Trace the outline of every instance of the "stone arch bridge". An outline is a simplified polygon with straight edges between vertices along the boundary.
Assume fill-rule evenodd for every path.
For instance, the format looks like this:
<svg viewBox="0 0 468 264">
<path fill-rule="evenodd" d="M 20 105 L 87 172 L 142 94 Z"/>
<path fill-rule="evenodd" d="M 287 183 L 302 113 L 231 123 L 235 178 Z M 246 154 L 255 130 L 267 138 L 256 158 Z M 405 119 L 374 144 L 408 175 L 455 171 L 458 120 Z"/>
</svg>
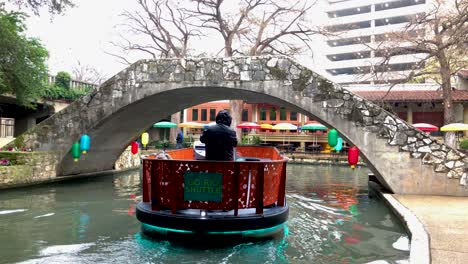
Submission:
<svg viewBox="0 0 468 264">
<path fill-rule="evenodd" d="M 139 61 L 108 80 L 99 88 L 43 122 L 20 137 L 21 144 L 34 150 L 53 151 L 58 155 L 57 175 L 68 175 L 94 172 L 112 169 L 116 160 L 126 147 L 157 120 L 188 107 L 209 101 L 225 99 L 239 99 L 270 102 L 311 116 L 330 127 L 335 127 L 346 141 L 359 147 L 362 157 L 381 182 L 393 192 L 404 194 L 428 194 L 468 196 L 466 169 L 468 160 L 464 155 L 432 138 L 374 104 L 324 79 L 305 67 L 286 57 L 237 57 L 231 58 L 211 58 L 144 60 Z M 92 141 L 89 153 L 83 156 L 78 163 L 73 163 L 70 152 L 71 146 L 83 133 L 87 133 Z"/>
</svg>

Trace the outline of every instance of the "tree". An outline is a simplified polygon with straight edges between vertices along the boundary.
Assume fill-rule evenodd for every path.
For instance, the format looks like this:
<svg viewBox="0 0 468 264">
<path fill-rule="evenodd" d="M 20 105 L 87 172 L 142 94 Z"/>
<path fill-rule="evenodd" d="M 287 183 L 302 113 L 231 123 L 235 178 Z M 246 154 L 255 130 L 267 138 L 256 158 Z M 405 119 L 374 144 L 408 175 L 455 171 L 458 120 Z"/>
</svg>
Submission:
<svg viewBox="0 0 468 264">
<path fill-rule="evenodd" d="M 70 89 L 70 85 L 72 78 L 71 80 L 71 75 L 68 73 L 63 71 L 56 73 L 55 82 L 55 86 L 66 89 Z"/>
<path fill-rule="evenodd" d="M 44 6 L 48 7 L 50 13 L 55 14 L 59 14 L 64 12 L 66 8 L 70 7 L 74 7 L 72 1 L 68 0 L 8 0 L 8 2 L 10 2 L 16 5 L 20 8 L 24 8 L 32 10 L 34 14 L 39 15 L 39 9 Z M 2 7 L 0 2 L 0 9 Z"/>
<path fill-rule="evenodd" d="M 224 42 L 224 56 L 229 57 L 237 54 L 246 55 L 281 54 L 291 55 L 299 53 L 303 47 L 308 45 L 310 35 L 317 33 L 319 31 L 309 26 L 313 23 L 305 21 L 305 16 L 315 2 L 298 0 L 294 2 L 283 0 L 248 0 L 237 2 L 238 6 L 234 9 L 223 0 L 192 0 L 196 3 L 196 7 L 184 9 L 195 19 L 194 26 L 213 30 L 221 36 Z M 230 104 L 233 121 L 231 125 L 235 128 L 241 122 L 243 106 L 243 100 L 231 100 Z M 237 129 L 238 141 L 241 136 L 241 130 Z"/>
<path fill-rule="evenodd" d="M 99 85 L 105 80 L 105 76 L 95 68 L 91 66 L 81 64 L 79 60 L 77 64 L 72 68 L 72 72 L 75 80 L 77 80 L 83 82 Z"/>
<path fill-rule="evenodd" d="M 139 8 L 139 12 L 125 12 L 121 15 L 126 18 L 127 22 L 121 26 L 130 36 L 128 37 L 121 35 L 121 42 L 112 42 L 111 44 L 118 47 L 125 55 L 109 53 L 111 55 L 116 57 L 121 61 L 127 64 L 131 64 L 128 58 L 129 53 L 134 52 L 146 54 L 154 58 L 169 58 L 173 57 L 178 58 L 187 57 L 189 50 L 189 42 L 192 37 L 196 37 L 201 35 L 199 30 L 189 25 L 187 22 L 190 18 L 176 2 L 167 0 L 136 0 Z M 180 123 L 180 113 L 176 113 L 170 116 L 171 122 Z M 177 129 L 171 129 L 170 134 L 170 140 L 175 141 L 177 134 Z M 133 40 L 138 38 L 138 42 Z"/>
<path fill-rule="evenodd" d="M 170 57 L 181 58 L 187 56 L 189 51 L 189 44 L 192 37 L 196 37 L 201 35 L 200 31 L 188 24 L 189 16 L 185 13 L 179 4 L 169 0 L 136 0 L 140 10 L 137 12 L 125 12 L 121 15 L 128 21 L 120 27 L 127 32 L 128 36 L 120 35 L 120 42 L 111 42 L 112 45 L 118 47 L 125 55 L 108 53 L 116 57 L 121 61 L 127 64 L 132 64 L 128 59 L 129 53 L 133 52 L 146 54 L 154 58 L 172 58 Z M 138 38 L 138 41 L 133 40 Z"/>
<path fill-rule="evenodd" d="M 401 31 L 392 32 L 387 34 L 387 41 L 373 47 L 374 52 L 381 52 L 383 58 L 378 64 L 374 66 L 375 72 L 378 78 L 385 76 L 385 70 L 395 56 L 407 54 L 422 54 L 423 58 L 415 66 L 408 69 L 409 73 L 399 82 L 407 82 L 419 78 L 431 78 L 439 82 L 441 86 L 443 96 L 444 114 L 444 124 L 452 123 L 454 120 L 454 115 L 452 93 L 452 76 L 462 67 L 467 67 L 468 63 L 468 0 L 434 0 L 429 11 L 424 14 L 419 14 L 411 19 Z M 449 146 L 455 147 L 455 133 L 445 133 L 445 141 Z"/>
<path fill-rule="evenodd" d="M 44 87 L 48 72 L 46 65 L 46 61 L 48 57 L 48 52 L 37 39 L 29 38 L 25 36 L 24 14 L 13 12 L 5 12 L 0 9 L 0 94 L 10 94 L 16 97 L 19 104 L 30 108 L 34 108 L 34 103 L 40 96 Z"/>
<path fill-rule="evenodd" d="M 190 43 L 193 37 L 201 38 L 206 37 L 213 44 L 213 35 L 202 34 L 201 31 L 215 34 L 215 39 L 219 36 L 223 42 L 223 46 L 218 49 L 227 57 L 237 55 L 288 54 L 298 54 L 309 41 L 309 36 L 318 32 L 311 29 L 304 17 L 313 4 L 305 0 L 298 0 L 292 3 L 286 0 L 251 0 L 235 1 L 213 0 L 183 0 L 178 2 L 166 0 L 137 0 L 141 12 L 127 12 L 123 14 L 127 19 L 128 23 L 123 26 L 136 36 L 144 36 L 146 40 L 136 37 L 122 37 L 122 43 L 112 43 L 121 48 L 126 54 L 116 56 L 121 60 L 128 63 L 128 52 L 135 51 L 147 54 L 154 58 L 163 57 L 186 57 L 191 51 L 191 55 L 198 55 L 190 49 Z M 243 101 L 239 100 L 231 100 L 231 114 L 233 118 L 232 126 L 234 127 L 241 122 Z M 238 129 L 238 133 L 239 141 L 241 134 Z"/>
</svg>

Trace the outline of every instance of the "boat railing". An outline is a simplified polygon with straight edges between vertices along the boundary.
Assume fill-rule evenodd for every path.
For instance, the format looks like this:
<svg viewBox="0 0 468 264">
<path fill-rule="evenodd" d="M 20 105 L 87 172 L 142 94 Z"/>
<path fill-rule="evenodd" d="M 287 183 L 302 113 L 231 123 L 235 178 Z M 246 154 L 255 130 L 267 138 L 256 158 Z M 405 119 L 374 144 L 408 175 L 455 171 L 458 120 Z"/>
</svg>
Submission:
<svg viewBox="0 0 468 264">
<path fill-rule="evenodd" d="M 178 210 L 189 209 L 233 211 L 234 216 L 239 215 L 239 210 L 244 209 L 255 208 L 255 214 L 263 214 L 264 208 L 268 207 L 285 206 L 286 161 L 275 148 L 267 147 L 241 147 L 236 150 L 242 157 L 258 157 L 260 161 L 215 161 L 193 160 L 193 150 L 189 149 L 177 150 L 167 153 L 179 159 L 157 159 L 152 155 L 142 157 L 143 163 L 142 199 L 144 203 L 150 203 L 153 211 L 170 210 L 172 214 L 176 214 Z"/>
</svg>

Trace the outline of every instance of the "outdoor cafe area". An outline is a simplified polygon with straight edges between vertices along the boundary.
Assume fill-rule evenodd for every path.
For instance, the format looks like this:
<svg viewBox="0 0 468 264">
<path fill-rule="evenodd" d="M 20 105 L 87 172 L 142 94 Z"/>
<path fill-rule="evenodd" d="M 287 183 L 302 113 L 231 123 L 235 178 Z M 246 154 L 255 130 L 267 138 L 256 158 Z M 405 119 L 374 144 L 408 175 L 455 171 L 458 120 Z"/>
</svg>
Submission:
<svg viewBox="0 0 468 264">
<path fill-rule="evenodd" d="M 328 144 L 328 139 L 327 132 L 328 128 L 318 123 L 311 123 L 300 127 L 287 123 L 280 123 L 276 125 L 263 124 L 259 125 L 251 122 L 246 122 L 238 125 L 242 132 L 242 144 L 248 144 L 266 146 L 274 146 L 283 152 L 289 153 L 293 152 L 306 153 L 330 153 L 332 150 Z M 191 122 L 179 123 L 179 127 L 184 128 L 185 134 L 185 139 L 193 143 L 199 139 L 203 130 L 214 123 L 202 124 Z M 345 153 L 349 147 L 344 141 L 341 153 Z"/>
<path fill-rule="evenodd" d="M 236 126 L 242 130 L 242 142 L 239 144 L 248 145 L 274 146 L 282 152 L 289 153 L 304 153 L 308 154 L 329 153 L 334 153 L 333 149 L 328 145 L 328 128 L 320 123 L 312 121 L 300 127 L 289 123 L 280 123 L 275 125 L 265 124 L 258 124 L 251 122 L 242 123 Z M 178 124 L 167 122 L 160 122 L 153 125 L 163 129 L 176 128 L 180 128 L 184 130 L 185 144 L 188 146 L 199 139 L 204 129 L 216 123 L 212 122 L 206 124 L 194 122 L 187 122 Z M 460 123 L 449 124 L 439 128 L 433 125 L 425 123 L 411 124 L 416 128 L 435 137 L 439 140 L 443 140 L 442 137 L 437 137 L 442 132 L 457 132 L 457 148 L 463 137 L 462 133 L 468 131 L 468 124 Z M 346 154 L 350 146 L 344 140 L 340 154 Z M 164 130 L 164 135 L 168 132 Z"/>
</svg>

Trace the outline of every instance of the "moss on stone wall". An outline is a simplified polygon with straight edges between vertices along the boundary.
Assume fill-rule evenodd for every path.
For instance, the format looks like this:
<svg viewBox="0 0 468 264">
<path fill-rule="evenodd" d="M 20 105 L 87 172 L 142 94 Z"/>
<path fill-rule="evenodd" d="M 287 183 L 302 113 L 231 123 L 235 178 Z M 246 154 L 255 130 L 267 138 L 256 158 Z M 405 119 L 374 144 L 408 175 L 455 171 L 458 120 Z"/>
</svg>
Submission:
<svg viewBox="0 0 468 264">
<path fill-rule="evenodd" d="M 32 166 L 24 165 L 17 165 L 15 166 L 4 166 L 0 167 L 0 187 L 7 187 L 8 185 L 12 185 L 28 183 L 33 181 L 33 177 L 30 176 L 34 173 L 33 172 Z"/>
<path fill-rule="evenodd" d="M 292 81 L 293 83 L 292 89 L 295 91 L 297 91 L 301 92 L 305 90 L 310 80 L 313 75 L 313 72 L 308 69 L 303 69 L 300 74 L 300 78 Z"/>
<path fill-rule="evenodd" d="M 29 152 L 3 151 L 0 154 L 0 159 L 9 160 L 11 165 L 9 166 L 0 166 L 0 188 L 5 188 L 13 186 L 36 183 L 56 177 L 57 173 L 56 169 L 59 161 L 59 154 L 53 151 Z"/>
<path fill-rule="evenodd" d="M 272 76 L 279 80 L 285 80 L 287 78 L 288 74 L 289 73 L 285 70 L 281 69 L 277 67 L 272 67 L 274 68 L 269 68 L 270 72 Z"/>
</svg>

